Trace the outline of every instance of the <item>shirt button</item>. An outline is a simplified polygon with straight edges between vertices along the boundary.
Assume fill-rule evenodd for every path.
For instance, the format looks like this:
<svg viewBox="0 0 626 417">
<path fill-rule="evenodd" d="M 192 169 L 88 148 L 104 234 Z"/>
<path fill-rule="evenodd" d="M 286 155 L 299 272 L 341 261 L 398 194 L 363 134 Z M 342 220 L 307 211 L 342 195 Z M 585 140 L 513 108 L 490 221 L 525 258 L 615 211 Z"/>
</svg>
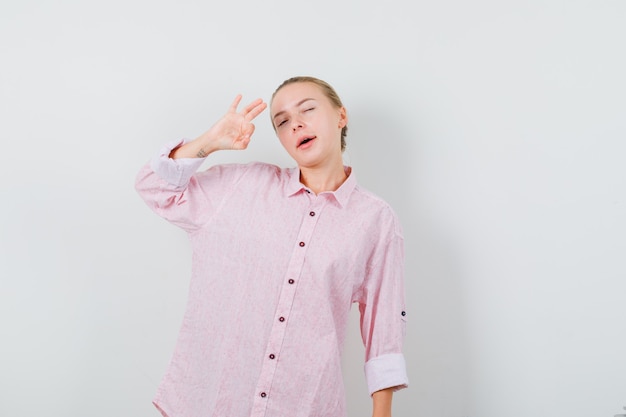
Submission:
<svg viewBox="0 0 626 417">
<path fill-rule="evenodd" d="M 269 358 L 273 360 L 274 358 L 275 360 L 275 355 L 274 354 L 270 354 L 269 357 Z"/>
<path fill-rule="evenodd" d="M 308 214 L 312 217 L 315 216 L 316 213 L 313 211 L 312 211 Z"/>
<path fill-rule="evenodd" d="M 404 311 L 402 311 L 401 314 L 402 316 L 406 316 L 406 312 Z"/>
<path fill-rule="evenodd" d="M 264 392 L 263 392 L 259 395 L 263 398 L 264 398 L 268 395 Z"/>
<path fill-rule="evenodd" d="M 289 279 L 288 282 L 290 284 L 294 284 L 295 281 L 293 279 Z"/>
<path fill-rule="evenodd" d="M 305 245 L 305 243 L 304 242 L 300 242 L 299 245 L 300 247 L 304 247 Z"/>
<path fill-rule="evenodd" d="M 285 318 L 281 316 L 279 319 L 280 322 L 284 322 L 285 320 Z"/>
</svg>

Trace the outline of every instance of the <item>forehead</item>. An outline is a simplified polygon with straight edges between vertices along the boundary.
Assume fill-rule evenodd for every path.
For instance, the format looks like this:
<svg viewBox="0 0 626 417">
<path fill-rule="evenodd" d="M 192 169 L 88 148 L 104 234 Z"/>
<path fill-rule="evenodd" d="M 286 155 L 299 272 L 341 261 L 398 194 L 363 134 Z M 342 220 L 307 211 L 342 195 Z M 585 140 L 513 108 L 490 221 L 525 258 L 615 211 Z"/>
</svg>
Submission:
<svg viewBox="0 0 626 417">
<path fill-rule="evenodd" d="M 271 113 L 273 114 L 279 111 L 285 110 L 290 107 L 295 106 L 302 100 L 309 98 L 320 100 L 326 98 L 321 88 L 314 83 L 306 82 L 297 82 L 295 83 L 289 84 L 281 88 L 275 95 L 271 103 Z"/>
</svg>

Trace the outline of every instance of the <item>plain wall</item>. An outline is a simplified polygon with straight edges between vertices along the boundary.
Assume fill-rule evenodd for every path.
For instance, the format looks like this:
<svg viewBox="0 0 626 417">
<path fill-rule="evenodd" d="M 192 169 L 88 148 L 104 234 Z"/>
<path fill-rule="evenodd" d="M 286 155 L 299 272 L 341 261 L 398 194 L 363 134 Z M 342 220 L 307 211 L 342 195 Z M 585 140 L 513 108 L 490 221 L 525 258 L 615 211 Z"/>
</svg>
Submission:
<svg viewBox="0 0 626 417">
<path fill-rule="evenodd" d="M 406 235 L 408 327 L 405 351 L 411 386 L 394 397 L 394 417 L 611 417 L 626 405 L 626 200 L 626 1 L 535 1 L 522 2 L 477 0 L 346 2 L 240 1 L 236 2 L 115 0 L 104 2 L 8 0 L 0 3 L 0 192 L 0 416 L 158 416 L 150 403 L 172 354 L 186 301 L 191 255 L 185 233 L 151 213 L 132 188 L 137 170 L 168 140 L 199 135 L 224 113 L 236 93 L 268 100 L 278 84 L 292 75 L 313 75 L 329 81 L 341 94 L 351 119 L 345 162 L 353 166 L 360 184 L 386 199 L 399 214 Z M 350 417 L 369 415 L 371 406 L 364 383 L 363 356 L 355 308 L 345 352 L 344 367 Z M 272 132 L 267 112 L 260 116 L 249 151 L 215 154 L 214 162 L 261 160 L 287 166 L 293 165 Z"/>
</svg>

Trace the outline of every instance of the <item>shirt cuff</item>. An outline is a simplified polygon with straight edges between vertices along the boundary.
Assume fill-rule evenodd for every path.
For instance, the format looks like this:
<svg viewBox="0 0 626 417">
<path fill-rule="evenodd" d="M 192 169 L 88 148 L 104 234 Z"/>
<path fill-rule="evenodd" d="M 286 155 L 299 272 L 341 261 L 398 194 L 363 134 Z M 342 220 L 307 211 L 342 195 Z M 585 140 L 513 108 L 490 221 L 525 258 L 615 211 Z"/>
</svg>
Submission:
<svg viewBox="0 0 626 417">
<path fill-rule="evenodd" d="M 370 359 L 365 365 L 365 374 L 370 396 L 377 391 L 395 386 L 397 391 L 408 387 L 408 379 L 406 371 L 406 366 L 404 357 L 402 353 L 386 354 Z"/>
<path fill-rule="evenodd" d="M 205 158 L 185 158 L 173 159 L 169 157 L 171 151 L 187 142 L 184 138 L 168 142 L 150 162 L 151 169 L 161 178 L 168 183 L 177 187 L 181 187 L 186 185 L 191 177 L 204 162 Z"/>
</svg>

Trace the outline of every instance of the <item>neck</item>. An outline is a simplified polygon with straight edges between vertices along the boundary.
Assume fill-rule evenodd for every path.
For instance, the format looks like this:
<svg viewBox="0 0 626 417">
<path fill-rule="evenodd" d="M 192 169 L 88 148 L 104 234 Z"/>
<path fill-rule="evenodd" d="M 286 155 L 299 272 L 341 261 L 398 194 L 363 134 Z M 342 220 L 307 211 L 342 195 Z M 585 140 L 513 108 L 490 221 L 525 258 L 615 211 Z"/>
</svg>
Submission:
<svg viewBox="0 0 626 417">
<path fill-rule="evenodd" d="M 347 176 L 342 162 L 340 162 L 328 167 L 300 167 L 300 180 L 302 183 L 316 194 L 327 191 L 336 191 L 343 183 L 346 180 Z"/>
</svg>

